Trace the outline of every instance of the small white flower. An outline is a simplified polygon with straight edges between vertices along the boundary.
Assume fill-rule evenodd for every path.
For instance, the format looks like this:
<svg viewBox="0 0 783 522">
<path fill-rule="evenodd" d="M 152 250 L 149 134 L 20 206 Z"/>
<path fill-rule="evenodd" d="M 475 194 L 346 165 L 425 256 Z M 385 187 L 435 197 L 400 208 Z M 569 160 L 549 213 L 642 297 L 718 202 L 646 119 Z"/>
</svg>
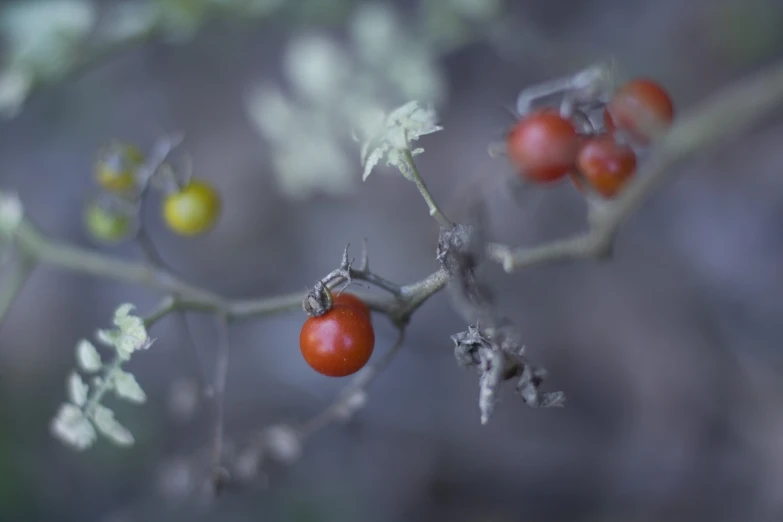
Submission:
<svg viewBox="0 0 783 522">
<path fill-rule="evenodd" d="M 129 359 L 134 351 L 150 349 L 148 348 L 155 342 L 149 338 L 146 331 L 143 320 L 139 317 L 129 314 L 135 307 L 131 304 L 124 304 L 117 308 L 114 317 L 114 323 L 119 329 L 119 334 L 115 337 L 113 344 L 117 351 L 118 355 L 124 359 Z"/>
<path fill-rule="evenodd" d="M 23 206 L 17 195 L 3 192 L 0 192 L 0 234 L 10 235 L 14 233 L 21 223 L 23 218 Z"/>
<path fill-rule="evenodd" d="M 78 407 L 83 407 L 86 403 L 89 390 L 88 385 L 83 380 L 81 376 L 76 372 L 72 372 L 69 377 L 67 382 L 68 396 L 71 402 Z"/>
<path fill-rule="evenodd" d="M 85 416 L 81 409 L 74 404 L 62 404 L 50 427 L 53 436 L 78 450 L 83 450 L 91 446 L 95 441 L 97 437 L 95 429 L 91 423 Z"/>
<path fill-rule="evenodd" d="M 114 391 L 118 397 L 137 404 L 144 403 L 146 400 L 146 394 L 136 380 L 133 374 L 121 370 L 117 370 L 114 375 Z"/>
<path fill-rule="evenodd" d="M 99 370 L 102 366 L 102 361 L 94 345 L 90 341 L 82 339 L 77 345 L 76 351 L 77 353 L 77 361 L 81 369 L 86 372 L 93 373 Z"/>
<path fill-rule="evenodd" d="M 423 148 L 410 149 L 410 143 L 425 135 L 439 131 L 444 128 L 436 124 L 436 113 L 431 106 L 423 107 L 416 101 L 412 101 L 391 112 L 377 127 L 364 142 L 361 153 L 362 161 L 364 168 L 363 179 L 367 179 L 374 167 L 386 156 L 387 165 L 397 167 L 407 178 L 411 177 L 407 156 L 408 151 L 413 157 L 423 152 Z"/>
</svg>

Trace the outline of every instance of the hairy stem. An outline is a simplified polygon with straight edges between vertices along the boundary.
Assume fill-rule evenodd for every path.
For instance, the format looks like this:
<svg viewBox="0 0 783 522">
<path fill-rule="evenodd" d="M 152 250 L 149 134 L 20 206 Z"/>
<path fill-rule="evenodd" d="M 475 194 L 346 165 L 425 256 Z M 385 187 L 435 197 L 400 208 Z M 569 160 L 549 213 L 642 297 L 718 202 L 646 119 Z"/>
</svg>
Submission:
<svg viewBox="0 0 783 522">
<path fill-rule="evenodd" d="M 409 165 L 412 179 L 428 206 L 430 215 L 436 220 L 441 227 L 449 229 L 453 227 L 454 223 L 449 219 L 445 215 L 439 208 L 432 195 L 429 191 L 425 183 L 423 178 L 417 168 L 411 151 L 409 149 L 405 151 L 406 159 Z"/>
</svg>

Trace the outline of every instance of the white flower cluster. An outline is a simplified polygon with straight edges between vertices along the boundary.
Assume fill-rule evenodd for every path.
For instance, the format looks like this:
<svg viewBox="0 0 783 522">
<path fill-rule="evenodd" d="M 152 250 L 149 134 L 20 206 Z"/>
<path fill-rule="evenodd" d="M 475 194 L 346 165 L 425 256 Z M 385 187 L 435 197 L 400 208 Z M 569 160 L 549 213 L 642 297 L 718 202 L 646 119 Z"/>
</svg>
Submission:
<svg viewBox="0 0 783 522">
<path fill-rule="evenodd" d="M 5 45 L 0 56 L 0 116 L 11 117 L 19 112 L 30 92 L 37 84 L 51 82 L 61 78 L 82 61 L 113 47 L 132 42 L 152 33 L 158 33 L 170 40 L 180 41 L 192 38 L 210 14 L 217 12 L 239 16 L 259 18 L 270 15 L 284 5 L 284 0 L 121 0 L 98 6 L 96 0 L 17 0 L 0 6 L 0 37 Z"/>
<path fill-rule="evenodd" d="M 363 143 L 361 153 L 361 157 L 364 168 L 363 179 L 367 178 L 378 163 L 385 157 L 387 161 L 387 165 L 395 167 L 408 179 L 412 180 L 412 166 L 409 158 L 424 152 L 424 148 L 411 149 L 411 141 L 415 141 L 421 136 L 439 131 L 444 128 L 436 124 L 436 113 L 432 107 L 422 107 L 417 101 L 412 101 L 396 109 L 386 116 L 380 115 L 377 122 L 371 129 Z"/>
<path fill-rule="evenodd" d="M 117 421 L 112 410 L 101 403 L 106 394 L 112 392 L 117 398 L 133 403 L 140 404 L 146 402 L 146 395 L 132 374 L 122 370 L 122 364 L 128 361 L 135 351 L 148 349 L 155 341 L 148 337 L 143 320 L 131 314 L 134 308 L 132 304 L 122 304 L 115 312 L 113 321 L 116 328 L 109 330 L 98 330 L 96 337 L 101 344 L 113 349 L 115 357 L 112 362 L 105 364 L 95 346 L 89 340 L 81 340 L 76 346 L 76 358 L 82 373 L 92 375 L 92 385 L 88 384 L 79 372 L 73 371 L 67 379 L 68 402 L 62 404 L 51 424 L 51 433 L 64 443 L 78 450 L 84 450 L 93 445 L 99 433 L 118 446 L 129 446 L 135 442 L 130 431 Z"/>
<path fill-rule="evenodd" d="M 373 133 L 385 108 L 402 100 L 422 100 L 426 103 L 438 103 L 444 100 L 446 91 L 444 76 L 437 63 L 437 52 L 418 33 L 404 24 L 390 5 L 372 2 L 360 5 L 349 24 L 352 52 L 327 36 L 311 34 L 292 41 L 284 56 L 284 75 L 293 90 L 293 95 L 287 95 L 281 88 L 269 85 L 258 87 L 248 98 L 249 114 L 258 131 L 271 145 L 273 167 L 281 190 L 291 198 L 305 198 L 317 192 L 339 195 L 355 188 L 355 163 L 345 146 L 349 143 L 350 130 L 363 137 Z"/>
</svg>

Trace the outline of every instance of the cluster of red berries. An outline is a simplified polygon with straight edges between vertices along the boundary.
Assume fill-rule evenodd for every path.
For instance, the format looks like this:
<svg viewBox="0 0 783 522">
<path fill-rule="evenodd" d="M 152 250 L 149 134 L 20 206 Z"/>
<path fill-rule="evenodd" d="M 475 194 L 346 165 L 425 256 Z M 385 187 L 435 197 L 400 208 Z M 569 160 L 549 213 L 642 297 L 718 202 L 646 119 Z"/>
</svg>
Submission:
<svg viewBox="0 0 783 522">
<path fill-rule="evenodd" d="M 670 126 L 675 115 L 670 95 L 656 82 L 646 79 L 637 79 L 627 83 L 613 94 L 608 102 L 597 107 L 603 114 L 600 125 L 593 125 L 584 111 L 588 109 L 596 110 L 595 100 L 586 107 L 572 106 L 566 115 L 552 108 L 539 109 L 523 116 L 508 133 L 506 143 L 508 157 L 525 181 L 548 183 L 568 176 L 580 190 L 585 182 L 597 193 L 606 198 L 614 197 L 635 172 L 637 163 L 636 148 L 646 146 Z M 355 373 L 365 366 L 373 352 L 375 339 L 370 310 L 362 300 L 353 294 L 341 293 L 332 298 L 331 306 L 324 315 L 307 317 L 300 334 L 300 350 L 307 364 L 320 374 L 332 377 L 343 377 Z"/>
<path fill-rule="evenodd" d="M 375 336 L 369 308 L 359 297 L 348 293 L 341 293 L 333 297 L 332 306 L 325 314 L 316 317 L 310 316 L 305 322 L 300 333 L 300 348 L 305 361 L 317 372 L 330 377 L 344 377 L 357 372 L 369 361 L 374 348 Z"/>
<path fill-rule="evenodd" d="M 568 116 L 553 108 L 543 108 L 530 112 L 517 121 L 505 138 L 508 158 L 524 180 L 536 183 L 550 183 L 569 176 L 577 189 L 582 189 L 586 183 L 603 198 L 613 198 L 634 174 L 637 166 L 637 153 L 635 148 L 648 146 L 654 139 L 669 128 L 674 118 L 674 107 L 670 96 L 661 85 L 651 79 L 639 78 L 625 84 L 611 96 L 608 102 L 597 107 L 603 112 L 602 122 L 595 126 L 577 105 Z"/>
</svg>

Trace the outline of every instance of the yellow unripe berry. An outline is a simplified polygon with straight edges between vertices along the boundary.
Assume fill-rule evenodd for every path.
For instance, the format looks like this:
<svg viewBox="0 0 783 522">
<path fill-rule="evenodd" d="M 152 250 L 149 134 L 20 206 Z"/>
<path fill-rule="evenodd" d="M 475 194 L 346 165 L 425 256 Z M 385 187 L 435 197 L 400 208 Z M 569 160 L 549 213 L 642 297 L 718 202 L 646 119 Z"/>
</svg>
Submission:
<svg viewBox="0 0 783 522">
<path fill-rule="evenodd" d="M 145 159 L 141 150 L 131 144 L 113 143 L 102 152 L 95 165 L 95 177 L 99 185 L 108 191 L 117 192 L 123 192 L 131 190 L 136 184 L 137 171 L 143 166 Z"/>
<path fill-rule="evenodd" d="M 87 205 L 84 215 L 84 220 L 85 228 L 92 238 L 105 243 L 115 244 L 121 242 L 129 236 L 132 230 L 133 221 L 130 217 L 109 209 L 103 206 L 96 201 L 92 201 Z"/>
<path fill-rule="evenodd" d="M 164 220 L 169 229 L 182 236 L 195 236 L 207 232 L 216 222 L 221 210 L 221 200 L 216 190 L 208 183 L 198 180 L 193 180 L 179 191 L 169 194 L 164 198 L 162 211 Z"/>
</svg>

